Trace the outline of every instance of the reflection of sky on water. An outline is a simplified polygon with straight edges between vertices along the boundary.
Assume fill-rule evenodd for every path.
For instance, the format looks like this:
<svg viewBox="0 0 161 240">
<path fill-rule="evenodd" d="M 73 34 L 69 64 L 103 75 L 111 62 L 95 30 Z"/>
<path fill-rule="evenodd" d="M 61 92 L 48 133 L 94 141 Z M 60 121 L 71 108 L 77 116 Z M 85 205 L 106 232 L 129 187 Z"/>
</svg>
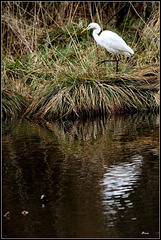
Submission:
<svg viewBox="0 0 161 240">
<path fill-rule="evenodd" d="M 141 169 L 142 165 L 143 157 L 139 155 L 132 156 L 129 162 L 124 162 L 117 165 L 113 165 L 110 167 L 104 166 L 107 170 L 105 174 L 103 179 L 100 184 L 102 187 L 103 201 L 104 213 L 111 215 L 114 215 L 117 211 L 125 208 L 125 206 L 130 207 L 132 207 L 133 203 L 128 199 L 127 199 L 130 194 L 133 190 L 134 187 L 137 186 L 137 181 L 139 177 L 141 174 Z M 120 198 L 125 200 L 124 201 L 124 207 L 120 202 Z"/>
</svg>

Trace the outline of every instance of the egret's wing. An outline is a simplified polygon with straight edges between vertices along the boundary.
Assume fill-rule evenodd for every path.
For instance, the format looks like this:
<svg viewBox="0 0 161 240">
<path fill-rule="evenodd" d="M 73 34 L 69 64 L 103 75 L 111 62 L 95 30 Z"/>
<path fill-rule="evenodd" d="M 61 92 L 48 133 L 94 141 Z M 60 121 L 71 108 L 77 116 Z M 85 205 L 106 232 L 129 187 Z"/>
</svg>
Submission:
<svg viewBox="0 0 161 240">
<path fill-rule="evenodd" d="M 108 51 L 112 53 L 119 54 L 117 53 L 122 53 L 126 55 L 133 54 L 134 54 L 133 50 L 129 47 L 123 39 L 115 33 L 110 31 L 104 31 L 100 34 L 99 39 L 100 37 L 100 45 L 106 48 L 107 50 Z"/>
</svg>

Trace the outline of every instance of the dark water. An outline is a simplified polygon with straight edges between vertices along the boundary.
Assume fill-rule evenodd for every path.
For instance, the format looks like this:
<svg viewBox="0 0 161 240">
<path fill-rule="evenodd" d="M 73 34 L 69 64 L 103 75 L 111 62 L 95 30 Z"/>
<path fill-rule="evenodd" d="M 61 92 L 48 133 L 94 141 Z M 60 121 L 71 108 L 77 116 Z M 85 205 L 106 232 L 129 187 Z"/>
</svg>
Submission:
<svg viewBox="0 0 161 240">
<path fill-rule="evenodd" d="M 69 122 L 43 123 L 39 124 L 22 119 L 10 121 L 3 123 L 2 128 L 3 133 L 2 140 L 2 238 L 9 238 L 159 238 L 159 116 L 154 114 L 140 115 L 115 117 L 99 120 L 73 123 Z M 44 206 L 39 198 L 44 193 L 50 200 L 48 204 Z M 25 209 L 29 214 L 24 216 L 20 213 Z M 10 211 L 10 217 L 4 217 L 6 211 Z"/>
</svg>

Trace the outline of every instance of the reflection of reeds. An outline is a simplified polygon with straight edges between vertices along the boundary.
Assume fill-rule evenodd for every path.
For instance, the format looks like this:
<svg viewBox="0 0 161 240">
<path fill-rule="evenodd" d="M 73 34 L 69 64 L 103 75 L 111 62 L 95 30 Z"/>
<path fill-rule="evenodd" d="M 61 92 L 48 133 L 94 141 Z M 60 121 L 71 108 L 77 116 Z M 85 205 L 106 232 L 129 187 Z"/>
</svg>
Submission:
<svg viewBox="0 0 161 240">
<path fill-rule="evenodd" d="M 58 121 L 50 122 L 42 120 L 38 120 L 38 123 L 45 128 L 49 130 L 49 134 L 45 136 L 45 141 L 44 145 L 47 146 L 50 144 L 50 140 L 51 136 L 55 136 L 60 146 L 60 148 L 64 155 L 65 161 L 69 161 L 70 158 L 82 161 L 84 166 L 91 164 L 91 172 L 94 167 L 93 163 L 98 164 L 98 168 L 102 166 L 105 163 L 109 165 L 109 166 L 114 163 L 118 163 L 122 161 L 118 156 L 127 156 L 131 150 L 133 154 L 144 151 L 142 150 L 147 148 L 149 152 L 158 156 L 159 156 L 159 152 L 158 131 L 157 126 L 154 131 L 152 124 L 155 126 L 155 119 L 158 115 L 150 113 L 151 114 L 138 114 L 126 116 L 125 115 L 119 116 L 112 116 L 107 119 L 105 118 L 98 118 L 94 120 L 90 120 L 82 121 L 78 120 L 73 123 L 72 121 Z M 150 132 L 150 138 L 144 128 L 144 124 L 150 126 L 152 126 L 152 130 Z"/>
<path fill-rule="evenodd" d="M 118 142 L 125 138 L 129 137 L 132 141 L 136 139 L 137 135 L 139 137 L 142 132 L 137 132 L 142 126 L 143 122 L 148 122 L 149 126 L 151 124 L 151 120 L 157 118 L 156 114 L 148 113 L 150 114 L 145 114 L 141 114 L 127 115 L 129 116 L 123 115 L 118 117 L 114 115 L 107 118 L 97 118 L 91 121 L 91 120 L 82 121 L 78 120 L 73 123 L 72 121 L 60 121 L 50 122 L 43 120 L 38 121 L 39 124 L 55 134 L 59 140 L 59 142 L 63 145 L 68 142 L 69 145 L 77 141 L 81 143 L 84 142 L 98 140 L 105 137 L 110 144 L 116 136 Z M 156 119 L 157 123 L 158 119 Z"/>
</svg>

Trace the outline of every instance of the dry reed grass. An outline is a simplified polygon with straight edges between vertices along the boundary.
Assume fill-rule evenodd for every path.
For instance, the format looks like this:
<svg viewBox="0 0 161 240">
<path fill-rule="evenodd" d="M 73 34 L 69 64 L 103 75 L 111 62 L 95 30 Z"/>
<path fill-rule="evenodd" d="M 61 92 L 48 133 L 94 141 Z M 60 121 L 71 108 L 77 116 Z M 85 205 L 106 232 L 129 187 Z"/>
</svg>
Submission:
<svg viewBox="0 0 161 240">
<path fill-rule="evenodd" d="M 9 118 L 11 119 L 20 116 L 26 109 L 28 105 L 28 103 L 23 97 L 12 90 L 6 88 L 2 90 L 2 120 L 4 120 Z"/>
<path fill-rule="evenodd" d="M 106 114 L 117 113 L 142 109 L 156 109 L 156 105 L 158 90 L 159 42 L 159 9 L 157 3 L 112 3 L 98 2 L 94 3 L 70 2 L 33 2 L 29 3 L 17 2 L 4 2 L 2 5 L 2 54 L 3 58 L 2 71 L 3 82 L 4 86 L 12 89 L 25 98 L 32 101 L 24 116 L 38 117 L 52 119 L 92 116 L 99 114 Z M 94 42 L 91 33 L 81 36 L 81 30 L 91 21 L 96 21 L 103 27 L 108 22 L 111 29 L 116 26 L 122 30 L 122 36 L 127 42 L 132 41 L 129 44 L 133 49 L 135 53 L 134 57 L 128 62 L 123 57 L 120 63 L 120 73 L 115 76 L 113 64 L 104 65 L 97 67 L 94 63 L 102 59 L 106 58 L 105 50 L 97 46 Z"/>
</svg>

